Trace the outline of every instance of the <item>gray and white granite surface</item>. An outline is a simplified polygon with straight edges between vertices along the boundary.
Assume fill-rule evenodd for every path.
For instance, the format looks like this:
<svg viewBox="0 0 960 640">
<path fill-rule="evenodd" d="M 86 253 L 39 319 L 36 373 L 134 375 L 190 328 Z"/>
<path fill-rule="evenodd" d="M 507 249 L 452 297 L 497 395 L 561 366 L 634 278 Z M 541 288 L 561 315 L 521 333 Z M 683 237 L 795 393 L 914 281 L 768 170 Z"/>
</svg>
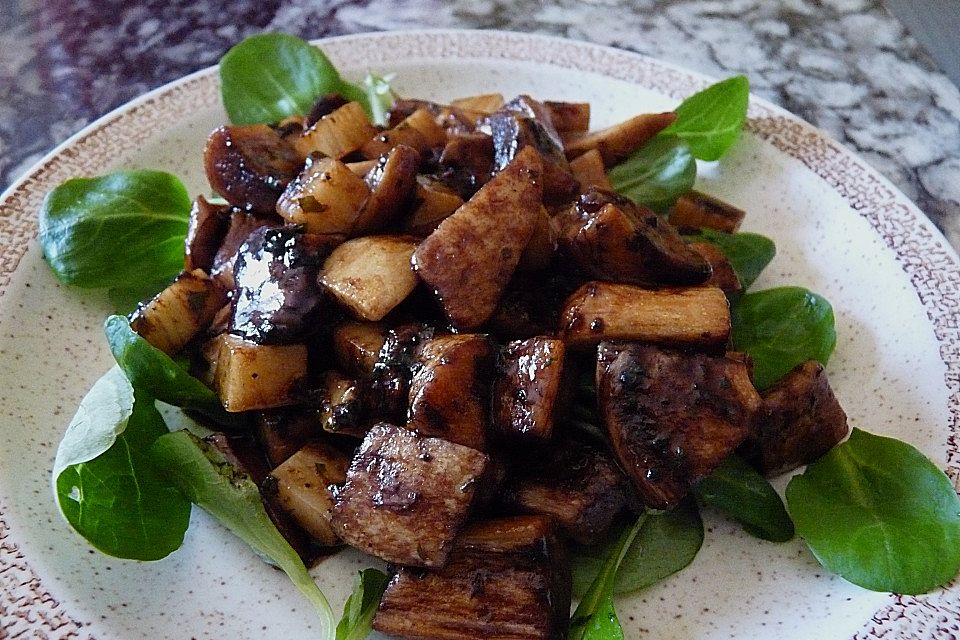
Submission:
<svg viewBox="0 0 960 640">
<path fill-rule="evenodd" d="M 861 154 L 919 205 L 945 233 L 954 247 L 960 247 L 960 93 L 879 0 L 266 0 L 259 2 L 148 0 L 135 3 L 115 0 L 0 0 L 0 190 L 8 185 L 49 149 L 100 115 L 147 90 L 215 62 L 234 42 L 259 31 L 284 31 L 310 38 L 366 31 L 439 27 L 501 29 L 551 34 L 638 51 L 713 76 L 747 73 L 756 93 L 807 119 Z"/>
</svg>

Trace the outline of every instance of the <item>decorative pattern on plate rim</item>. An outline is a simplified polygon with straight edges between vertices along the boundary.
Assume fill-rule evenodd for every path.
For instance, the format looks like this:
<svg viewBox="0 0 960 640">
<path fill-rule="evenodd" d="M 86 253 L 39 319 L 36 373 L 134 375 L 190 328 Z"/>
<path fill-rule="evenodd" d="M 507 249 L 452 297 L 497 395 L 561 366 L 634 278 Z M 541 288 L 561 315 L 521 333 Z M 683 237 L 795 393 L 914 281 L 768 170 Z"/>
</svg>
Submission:
<svg viewBox="0 0 960 640">
<path fill-rule="evenodd" d="M 944 380 L 950 394 L 947 472 L 960 487 L 960 266 L 956 256 L 920 211 L 872 168 L 810 125 L 768 102 L 751 98 L 749 131 L 797 160 L 829 184 L 879 234 L 907 274 L 933 326 L 947 370 Z M 678 100 L 710 83 L 710 79 L 631 52 L 544 36 L 492 31 L 429 31 L 364 34 L 324 40 L 323 48 L 335 63 L 352 60 L 381 65 L 398 58 L 471 59 L 481 50 L 485 59 L 521 60 L 589 72 L 631 82 Z M 0 258 L 0 299 L 36 231 L 35 213 L 48 189 L 69 177 L 100 172 L 118 155 L 132 149 L 143 140 L 150 124 L 162 124 L 170 115 L 214 105 L 219 99 L 215 72 L 208 70 L 159 89 L 99 120 L 49 155 L 8 191 L 0 205 L 0 246 L 6 247 Z M 7 607 L 29 607 L 28 614 L 16 613 L 11 625 L 0 628 L 6 638 L 32 633 L 41 638 L 80 638 L 80 627 L 47 590 L 11 538 L 5 523 L 0 517 L 0 614 L 7 620 Z M 854 639 L 957 637 L 960 633 L 960 590 L 955 586 L 920 597 L 891 596 L 889 604 L 874 614 Z"/>
<path fill-rule="evenodd" d="M 0 247 L 5 247 L 0 256 L 0 298 L 4 295 L 11 276 L 37 233 L 37 213 L 47 192 L 56 185 L 72 177 L 97 175 L 118 157 L 136 149 L 146 140 L 153 128 L 168 122 L 171 113 L 188 113 L 192 110 L 210 107 L 219 103 L 219 87 L 213 74 L 206 73 L 193 76 L 159 89 L 97 120 L 43 159 L 8 190 L 0 203 Z"/>
<path fill-rule="evenodd" d="M 53 595 L 43 588 L 40 580 L 18 547 L 11 539 L 2 516 L 4 510 L 0 510 L 0 638 L 36 637 L 78 640 L 91 637 L 82 635 L 80 624 L 70 617 Z"/>
</svg>

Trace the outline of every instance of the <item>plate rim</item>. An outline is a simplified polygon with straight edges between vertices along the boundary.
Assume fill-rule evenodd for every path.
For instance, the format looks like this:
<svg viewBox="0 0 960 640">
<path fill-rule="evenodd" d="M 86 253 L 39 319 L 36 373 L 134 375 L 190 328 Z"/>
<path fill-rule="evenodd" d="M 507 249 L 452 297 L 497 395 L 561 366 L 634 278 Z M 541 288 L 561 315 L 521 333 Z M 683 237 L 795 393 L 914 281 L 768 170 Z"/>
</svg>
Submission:
<svg viewBox="0 0 960 640">
<path fill-rule="evenodd" d="M 960 327 L 948 320 L 960 307 L 960 258 L 931 220 L 886 177 L 827 133 L 773 103 L 751 94 L 748 131 L 801 163 L 826 182 L 859 216 L 864 217 L 906 274 L 934 332 L 946 370 L 943 382 L 948 392 L 947 469 L 955 488 L 960 488 Z M 336 65 L 346 46 L 364 41 L 419 47 L 420 57 L 426 57 L 424 41 L 455 60 L 492 59 L 520 62 L 516 48 L 574 50 L 584 57 L 559 59 L 535 56 L 521 60 L 596 73 L 612 78 L 638 83 L 628 70 L 633 67 L 670 72 L 669 89 L 653 86 L 653 90 L 678 99 L 716 80 L 709 76 L 637 52 L 549 35 L 496 30 L 444 29 L 423 29 L 341 35 L 310 41 L 323 47 Z M 0 259 L 0 313 L 11 278 L 36 235 L 36 213 L 23 203 L 35 202 L 37 193 L 30 193 L 33 183 L 50 182 L 54 164 L 77 157 L 69 151 L 97 136 L 108 135 L 113 124 L 138 116 L 138 110 L 182 92 L 215 90 L 219 101 L 218 67 L 213 64 L 140 95 L 94 120 L 43 156 L 0 194 L 0 246 L 6 247 Z M 43 584 L 15 543 L 0 511 L 0 576 L 10 569 L 22 572 L 27 580 L 11 589 L 9 580 L 0 581 L 0 603 L 23 601 L 22 591 L 26 587 L 35 617 L 26 628 L 43 630 L 63 638 L 80 638 L 81 628 Z M 937 623 L 938 613 L 960 617 L 960 589 L 956 582 L 937 592 L 918 597 L 891 595 L 888 604 L 867 620 L 855 638 L 879 638 L 908 624 Z M 470 55 L 470 44 L 493 45 L 490 51 Z M 598 66 L 598 61 L 617 63 L 616 71 Z"/>
</svg>

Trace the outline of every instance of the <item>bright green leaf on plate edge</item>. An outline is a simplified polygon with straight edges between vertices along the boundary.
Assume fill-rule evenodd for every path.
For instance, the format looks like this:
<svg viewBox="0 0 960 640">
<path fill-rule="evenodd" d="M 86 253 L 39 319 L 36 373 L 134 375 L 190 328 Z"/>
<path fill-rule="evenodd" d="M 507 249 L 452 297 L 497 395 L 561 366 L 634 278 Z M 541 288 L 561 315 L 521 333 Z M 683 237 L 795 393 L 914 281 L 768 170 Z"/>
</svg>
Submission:
<svg viewBox="0 0 960 640">
<path fill-rule="evenodd" d="M 743 289 L 747 290 L 776 255 L 776 248 L 773 241 L 762 235 L 749 232 L 726 233 L 703 227 L 693 238 L 706 241 L 714 245 L 726 256 L 737 275 Z"/>
<path fill-rule="evenodd" d="M 746 76 L 738 75 L 716 83 L 688 97 L 675 110 L 678 118 L 660 134 L 671 134 L 680 137 L 688 144 L 694 157 L 708 161 L 715 161 L 722 157 L 737 140 L 745 123 L 749 99 L 749 82 Z"/>
<path fill-rule="evenodd" d="M 960 500 L 950 479 L 914 447 L 901 441 L 854 429 L 849 440 L 837 446 L 790 481 L 786 491 L 787 505 L 800 535 L 823 566 L 853 583 L 875 591 L 914 594 L 927 592 L 953 579 L 960 568 Z"/>
<path fill-rule="evenodd" d="M 696 163 L 686 142 L 675 136 L 659 135 L 635 152 L 625 160 L 608 171 L 608 176 L 615 191 L 638 203 L 662 212 L 667 210 L 679 196 L 693 188 L 696 177 Z"/>
<path fill-rule="evenodd" d="M 128 170 L 93 178 L 73 178 L 62 183 L 47 194 L 40 209 L 38 239 L 48 264 L 61 283 L 86 288 L 127 288 L 171 278 L 182 270 L 184 246 L 191 201 L 185 188 L 178 178 L 166 172 L 147 170 Z"/>
<path fill-rule="evenodd" d="M 111 556 L 140 560 L 158 560 L 179 548 L 189 523 L 190 505 L 164 475 L 157 473 L 144 452 L 154 440 L 168 431 L 152 399 L 134 391 L 116 366 L 102 377 L 85 396 L 58 449 L 53 475 L 55 494 L 62 512 L 72 527 L 94 547 Z"/>
<path fill-rule="evenodd" d="M 231 123 L 240 125 L 278 122 L 288 116 L 307 114 L 320 97 L 338 92 L 349 100 L 359 101 L 370 112 L 370 105 L 365 91 L 343 80 L 335 67 L 320 49 L 295 36 L 279 33 L 269 33 L 250 36 L 230 49 L 220 61 L 221 96 Z"/>
</svg>

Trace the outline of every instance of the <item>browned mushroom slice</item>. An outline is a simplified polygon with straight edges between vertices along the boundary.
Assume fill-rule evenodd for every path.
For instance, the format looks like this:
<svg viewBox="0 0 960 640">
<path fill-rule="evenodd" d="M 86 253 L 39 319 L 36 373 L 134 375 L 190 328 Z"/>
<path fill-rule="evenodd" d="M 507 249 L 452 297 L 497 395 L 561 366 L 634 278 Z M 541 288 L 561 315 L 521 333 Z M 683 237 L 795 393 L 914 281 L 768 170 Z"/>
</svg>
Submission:
<svg viewBox="0 0 960 640">
<path fill-rule="evenodd" d="M 335 487 L 345 481 L 349 457 L 329 444 L 315 442 L 305 446 L 271 471 L 261 485 L 263 494 L 270 496 L 276 505 L 291 516 L 311 537 L 314 542 L 322 546 L 334 546 L 340 542 L 331 522 Z"/>
<path fill-rule="evenodd" d="M 487 433 L 489 421 L 489 381 L 493 368 L 493 346 L 484 334 L 461 334 L 435 337 L 423 343 L 417 353 L 418 362 L 410 386 L 409 404 L 407 428 L 427 436 L 438 437 L 482 451 L 486 449 Z"/>
<path fill-rule="evenodd" d="M 742 292 L 743 288 L 738 275 L 726 255 L 714 245 L 708 242 L 695 242 L 688 244 L 689 248 L 701 255 L 709 264 L 711 268 L 711 276 L 704 284 L 710 286 L 714 286 L 719 288 L 729 295 Z"/>
<path fill-rule="evenodd" d="M 670 210 L 669 219 L 676 228 L 709 228 L 728 233 L 733 233 L 738 229 L 745 215 L 744 211 L 718 199 L 698 191 L 692 190 L 679 198 Z"/>
<path fill-rule="evenodd" d="M 222 243 L 230 223 L 229 205 L 217 205 L 209 203 L 201 194 L 194 202 L 189 216 L 187 233 L 185 241 L 184 270 L 189 271 L 200 268 L 209 274 L 212 269 L 215 257 Z"/>
<path fill-rule="evenodd" d="M 362 146 L 361 153 L 365 158 L 376 158 L 385 154 L 398 145 L 404 145 L 414 149 L 424 157 L 428 157 L 434 147 L 442 146 L 446 141 L 446 135 L 442 128 L 435 122 L 435 116 L 428 110 L 420 107 L 391 129 L 378 133 Z"/>
<path fill-rule="evenodd" d="M 497 501 L 501 495 L 503 485 L 506 479 L 508 471 L 508 461 L 505 456 L 488 453 L 490 457 L 486 471 L 477 484 L 473 513 L 483 512 Z"/>
<path fill-rule="evenodd" d="M 503 107 L 505 101 L 503 95 L 499 93 L 493 93 L 489 94 L 483 94 L 452 100 L 449 106 L 467 111 L 480 112 L 486 114 L 492 113 Z"/>
<path fill-rule="evenodd" d="M 279 122 L 272 126 L 282 138 L 295 147 L 294 141 L 299 138 L 307 124 L 307 119 L 301 115 L 291 115 L 284 118 Z"/>
<path fill-rule="evenodd" d="M 153 346 L 168 354 L 175 354 L 210 324 L 214 317 L 227 301 L 227 294 L 219 285 L 199 269 L 192 272 L 182 272 L 171 284 L 149 301 L 138 306 L 131 318 L 131 328 Z"/>
<path fill-rule="evenodd" d="M 735 356 L 713 356 L 678 352 L 647 345 L 603 342 L 598 348 L 597 389 L 600 414 L 619 462 L 646 505 L 661 509 L 674 507 L 687 493 L 692 483 L 707 475 L 749 435 L 761 405 L 760 397 L 752 385 L 744 358 Z"/>
<path fill-rule="evenodd" d="M 488 521 L 471 525 L 460 537 L 447 565 L 438 571 L 419 571 L 402 568 L 390 581 L 373 622 L 373 628 L 392 637 L 408 639 L 455 640 L 561 640 L 566 637 L 570 604 L 571 579 L 566 555 L 553 534 L 549 519 L 538 516 L 523 516 Z"/>
<path fill-rule="evenodd" d="M 367 386 L 335 370 L 329 370 L 322 375 L 320 388 L 313 392 L 311 399 L 318 407 L 316 414 L 324 431 L 363 439 L 371 423 L 369 416 L 369 396 Z"/>
<path fill-rule="evenodd" d="M 505 167 L 521 148 L 516 146 L 511 150 L 510 145 L 533 145 L 547 160 L 560 162 L 563 157 L 562 141 L 552 121 L 550 111 L 543 104 L 527 95 L 520 95 L 507 103 L 487 121 L 493 133 L 496 155 L 495 168 L 499 170 Z M 506 116 L 513 115 L 512 122 L 510 118 L 498 119 L 499 114 Z"/>
<path fill-rule="evenodd" d="M 204 165 L 207 178 L 213 189 L 232 205 L 242 210 L 266 213 L 272 212 L 280 195 L 289 182 L 296 177 L 303 165 L 302 156 L 273 129 L 266 125 L 223 126 L 213 131 L 208 138 L 204 154 Z"/>
<path fill-rule="evenodd" d="M 822 365 L 816 361 L 809 361 L 796 368 L 762 394 L 763 402 L 755 433 L 744 443 L 743 450 L 746 457 L 766 475 L 776 476 L 816 460 L 845 438 L 848 432 L 846 415 L 833 393 Z"/>
<path fill-rule="evenodd" d="M 435 121 L 445 132 L 449 136 L 453 136 L 472 132 L 476 130 L 477 123 L 483 119 L 487 114 L 479 111 L 473 111 L 447 105 L 441 106 L 435 115 Z"/>
<path fill-rule="evenodd" d="M 560 320 L 559 335 L 572 348 L 591 347 L 604 340 L 627 340 L 696 347 L 702 350 L 722 349 L 726 345 L 731 329 L 730 311 L 727 299 L 723 291 L 715 287 L 696 287 L 649 290 L 631 285 L 589 281 L 572 294 L 564 305 Z"/>
<path fill-rule="evenodd" d="M 445 170 L 455 174 L 445 178 L 447 182 L 458 186 L 462 195 L 466 198 L 491 179 L 494 172 L 494 145 L 492 137 L 482 132 L 470 132 L 452 136 L 444 147 L 439 160 L 441 170 Z"/>
<path fill-rule="evenodd" d="M 437 292 L 448 318 L 458 329 L 472 329 L 484 323 L 493 312 L 535 228 L 541 205 L 541 183 L 542 165 L 538 153 L 530 147 L 520 151 L 509 166 L 498 174 L 453 214 L 444 220 L 433 233 L 421 242 L 414 254 L 413 263 L 420 277 Z"/>
<path fill-rule="evenodd" d="M 542 157 L 543 173 L 543 197 L 546 204 L 559 204 L 570 201 L 577 193 L 579 185 L 571 173 L 563 148 L 563 143 L 550 118 L 550 112 L 539 102 L 525 95 L 521 95 L 507 103 L 498 111 L 486 117 L 479 125 L 485 130 L 489 129 L 493 140 L 494 152 L 493 172 L 498 172 L 507 166 L 521 149 L 530 146 L 537 150 Z"/>
<path fill-rule="evenodd" d="M 415 355 L 421 344 L 433 337 L 433 330 L 425 325 L 417 323 L 411 323 L 396 327 L 388 332 L 369 379 L 369 407 L 371 411 L 371 418 L 376 421 L 405 421 L 407 416 L 410 383 L 417 361 Z"/>
<path fill-rule="evenodd" d="M 711 266 L 704 257 L 689 247 L 671 225 L 651 210 L 636 205 L 612 193 L 590 188 L 575 203 L 554 218 L 553 222 L 558 231 L 558 242 L 564 253 L 570 256 L 588 277 L 610 281 L 652 285 L 690 285 L 704 283 L 711 275 Z"/>
<path fill-rule="evenodd" d="M 331 93 L 320 97 L 314 104 L 310 111 L 302 122 L 302 127 L 308 129 L 318 122 L 322 118 L 330 114 L 341 107 L 347 104 L 349 101 L 339 93 Z"/>
<path fill-rule="evenodd" d="M 432 152 L 433 149 L 443 146 L 447 139 L 447 135 L 443 128 L 438 124 L 436 115 L 432 113 L 429 109 L 418 109 L 409 115 L 401 124 L 412 128 L 420 132 L 428 146 L 428 151 Z"/>
<path fill-rule="evenodd" d="M 588 443 L 576 440 L 568 440 L 538 453 L 536 457 L 521 464 L 514 464 L 515 474 L 509 479 L 502 499 L 505 504 L 526 513 L 534 513 L 553 517 L 563 532 L 581 544 L 593 544 L 600 541 L 618 516 L 628 505 L 631 490 L 629 481 L 614 461 L 607 453 Z"/>
<path fill-rule="evenodd" d="M 443 108 L 443 105 L 425 100 L 400 98 L 394 101 L 387 115 L 387 126 L 391 128 L 395 127 L 406 118 L 419 109 L 424 109 L 433 116 L 437 116 Z"/>
<path fill-rule="evenodd" d="M 296 407 L 287 409 L 276 409 L 259 412 L 254 423 L 254 430 L 261 448 L 273 468 L 278 466 L 308 442 L 322 434 L 320 422 L 316 411 L 305 408 Z"/>
<path fill-rule="evenodd" d="M 338 365 L 345 371 L 356 377 L 369 378 L 372 374 L 382 348 L 387 338 L 388 330 L 383 324 L 370 322 L 348 322 L 338 326 L 333 332 L 333 345 Z"/>
<path fill-rule="evenodd" d="M 320 263 L 326 252 L 326 248 L 315 245 L 316 238 L 309 236 L 296 227 L 264 228 L 253 233 L 240 250 L 234 269 L 235 291 L 230 327 L 230 332 L 252 341 L 267 344 L 295 342 L 313 329 L 312 322 L 320 308 L 322 293 L 317 281 Z"/>
<path fill-rule="evenodd" d="M 433 232 L 442 221 L 454 213 L 463 203 L 463 199 L 451 188 L 439 180 L 418 174 L 413 200 L 413 210 L 403 227 L 406 232 L 420 236 L 426 236 Z"/>
<path fill-rule="evenodd" d="M 210 273 L 221 285 L 226 290 L 232 290 L 235 286 L 234 269 L 239 249 L 250 237 L 254 231 L 281 225 L 283 220 L 276 216 L 261 216 L 235 210 L 230 215 L 228 228 L 214 257 Z"/>
<path fill-rule="evenodd" d="M 380 158 L 377 159 L 363 160 L 345 163 L 345 166 L 352 172 L 358 176 L 366 178 L 371 171 L 380 163 Z"/>
<path fill-rule="evenodd" d="M 588 131 L 591 111 L 590 103 L 582 102 L 571 102 L 545 101 L 543 104 L 550 114 L 552 123 L 559 133 L 582 132 Z"/>
<path fill-rule="evenodd" d="M 437 567 L 444 564 L 473 501 L 477 483 L 487 467 L 488 457 L 479 451 L 440 439 L 423 437 L 409 430 L 380 423 L 371 429 L 357 451 L 348 470 L 346 483 L 337 495 L 333 515 L 334 528 L 340 538 L 359 549 L 388 561 L 408 566 Z"/>
<path fill-rule="evenodd" d="M 517 267 L 518 271 L 528 271 L 541 272 L 549 268 L 556 254 L 555 234 L 551 222 L 551 218 L 545 207 L 541 207 L 533 233 L 521 256 Z"/>
<path fill-rule="evenodd" d="M 494 313 L 487 324 L 491 332 L 504 342 L 514 340 L 555 333 L 560 325 L 560 315 L 565 302 L 582 283 L 583 279 L 554 268 L 543 272 L 535 273 L 518 271 L 508 285 Z"/>
<path fill-rule="evenodd" d="M 417 151 L 404 145 L 397 145 L 386 155 L 381 157 L 375 166 L 366 174 L 365 179 L 370 189 L 370 194 L 354 222 L 351 235 L 355 236 L 364 235 L 379 231 L 392 224 L 399 214 L 406 210 L 414 192 L 420 157 Z"/>
<path fill-rule="evenodd" d="M 570 169 L 583 191 L 593 186 L 610 192 L 613 188 L 603 163 L 602 157 L 597 149 L 592 149 L 570 161 Z"/>
<path fill-rule="evenodd" d="M 562 384 L 565 356 L 565 347 L 563 341 L 543 336 L 539 336 L 527 340 L 511 342 L 503 350 L 500 361 L 500 371 L 495 379 L 493 391 L 493 423 L 500 433 L 508 437 L 517 436 L 527 439 L 543 441 L 553 437 L 554 414 Z"/>
<path fill-rule="evenodd" d="M 643 114 L 635 116 L 625 121 L 604 129 L 585 133 L 571 133 L 564 136 L 563 143 L 567 159 L 572 159 L 594 148 L 602 155 L 605 166 L 610 167 L 620 162 L 642 146 L 676 119 L 676 113 L 668 112 L 655 114 Z"/>
</svg>

